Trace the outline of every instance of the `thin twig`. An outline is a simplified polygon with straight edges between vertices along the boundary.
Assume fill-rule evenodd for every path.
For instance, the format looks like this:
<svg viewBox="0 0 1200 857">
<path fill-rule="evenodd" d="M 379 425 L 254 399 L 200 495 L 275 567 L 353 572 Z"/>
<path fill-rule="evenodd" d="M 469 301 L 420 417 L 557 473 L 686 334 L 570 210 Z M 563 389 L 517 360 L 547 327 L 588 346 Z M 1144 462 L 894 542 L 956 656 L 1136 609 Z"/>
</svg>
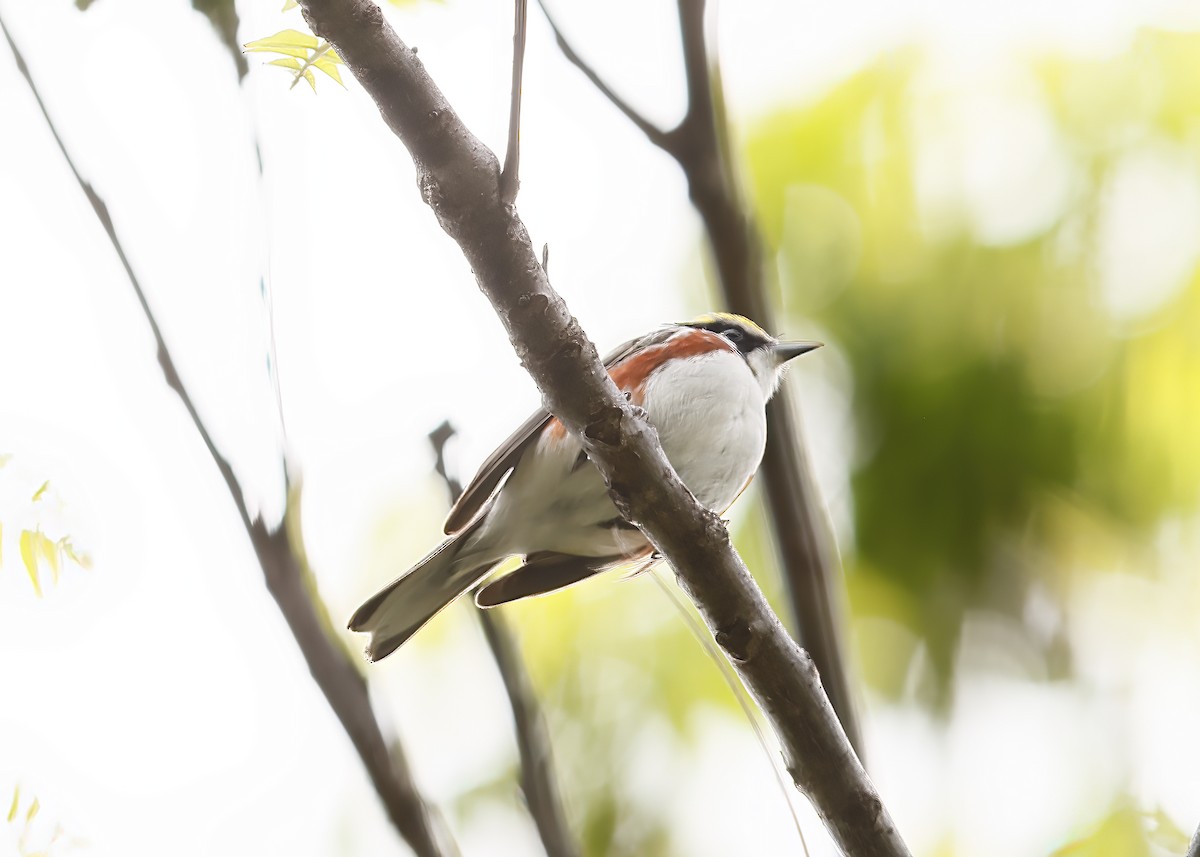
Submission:
<svg viewBox="0 0 1200 857">
<path fill-rule="evenodd" d="M 509 336 L 517 356 L 538 387 L 548 408 L 578 440 L 605 480 L 620 514 L 638 525 L 674 568 L 679 580 L 777 734 L 791 779 L 812 801 L 840 849 L 857 857 L 899 857 L 910 854 L 831 708 L 810 657 L 788 635 L 735 551 L 721 517 L 697 502 L 668 461 L 653 429 L 607 374 L 596 349 L 546 277 L 517 209 L 500 198 L 497 157 L 467 128 L 429 74 L 371 0 L 299 0 L 313 32 L 330 40 L 417 164 L 421 194 L 444 231 L 455 241 Z"/>
<path fill-rule="evenodd" d="M 502 614 L 494 610 L 475 608 L 503 681 L 511 705 L 521 765 L 520 783 L 527 807 L 535 823 L 548 857 L 575 857 L 581 853 L 567 823 L 555 772 L 549 735 L 541 709 L 512 634 Z"/>
<path fill-rule="evenodd" d="M 546 5 L 545 0 L 538 0 L 538 4 L 553 32 L 558 46 L 564 57 L 583 73 L 598 91 L 647 137 L 654 144 L 670 152 L 671 141 L 669 132 L 664 131 L 645 118 L 612 89 L 588 63 L 577 53 L 558 26 Z"/>
<path fill-rule="evenodd" d="M 676 609 L 691 633 L 718 669 L 750 725 L 774 775 L 782 796 L 786 803 L 802 846 L 805 857 L 811 857 L 796 808 L 792 801 L 792 790 L 785 780 L 785 774 L 776 763 L 775 756 L 761 724 L 760 717 L 751 705 L 745 690 L 729 663 L 721 654 L 707 630 L 692 614 L 677 591 L 671 588 L 661 575 L 657 565 L 648 569 L 648 573 L 660 590 Z"/>
<path fill-rule="evenodd" d="M 157 322 L 149 306 L 147 299 L 119 240 L 105 202 L 80 174 L 48 112 L 47 108 L 22 54 L 1 18 L 0 24 L 19 71 L 24 78 L 64 159 L 106 233 L 124 269 L 150 327 L 156 343 L 158 361 L 168 384 L 180 398 L 196 429 L 224 479 L 242 521 L 247 529 L 252 525 L 243 493 L 230 465 L 217 449 L 209 433 L 200 418 L 193 402 L 183 385 Z"/>
<path fill-rule="evenodd" d="M 520 782 L 527 806 L 549 857 L 577 857 L 579 849 L 569 830 L 555 773 L 549 734 L 540 705 L 512 634 L 499 610 L 474 607 L 502 679 L 511 706 L 520 760 Z M 427 436 L 435 452 L 435 470 L 445 483 L 452 503 L 462 494 L 462 483 L 449 472 L 445 458 L 445 445 L 456 433 L 449 421 L 444 421 Z"/>
<path fill-rule="evenodd" d="M 514 0 L 514 24 L 512 74 L 508 135 L 506 153 L 500 180 L 501 197 L 510 204 L 515 201 L 519 187 L 519 146 L 523 80 L 523 72 L 527 34 L 527 0 Z"/>
<path fill-rule="evenodd" d="M 216 447 L 180 377 L 153 312 L 126 255 L 105 203 L 79 172 L 61 138 L 22 55 L 0 17 L 0 28 L 61 152 L 106 233 L 134 291 L 156 342 L 158 360 L 168 385 L 179 397 L 223 478 L 261 566 L 267 586 L 288 623 L 316 681 L 352 741 L 395 828 L 419 856 L 438 857 L 442 854 L 424 802 L 413 784 L 405 758 L 394 746 L 390 752 L 371 707 L 365 679 L 342 645 L 333 636 L 324 605 L 319 599 L 298 542 L 298 486 L 290 491 L 283 525 L 273 531 L 249 514 L 242 488 L 230 465 Z"/>
<path fill-rule="evenodd" d="M 1198 827 L 1191 841 L 1186 857 L 1200 857 L 1200 827 Z"/>
</svg>

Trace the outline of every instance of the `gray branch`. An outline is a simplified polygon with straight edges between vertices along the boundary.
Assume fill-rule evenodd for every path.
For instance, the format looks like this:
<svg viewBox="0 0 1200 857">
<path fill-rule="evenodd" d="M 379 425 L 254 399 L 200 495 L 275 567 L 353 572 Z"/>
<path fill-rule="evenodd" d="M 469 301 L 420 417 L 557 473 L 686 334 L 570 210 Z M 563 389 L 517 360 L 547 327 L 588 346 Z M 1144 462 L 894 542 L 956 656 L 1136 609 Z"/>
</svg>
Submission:
<svg viewBox="0 0 1200 857">
<path fill-rule="evenodd" d="M 1191 841 L 1186 857 L 1200 857 L 1200 827 L 1198 827 Z"/>
<path fill-rule="evenodd" d="M 557 45 L 565 58 L 584 74 L 597 90 L 652 142 L 659 147 L 669 151 L 669 134 L 659 128 L 643 116 L 611 88 L 592 68 L 572 46 L 563 33 L 543 0 L 538 0 L 538 4 L 542 11 L 555 36 Z"/>
<path fill-rule="evenodd" d="M 499 611 L 473 607 L 501 676 L 511 707 L 520 760 L 520 787 L 548 857 L 577 857 L 579 849 L 571 834 L 562 804 L 554 766 L 549 734 L 540 705 L 510 629 Z M 449 421 L 444 421 L 428 435 L 436 456 L 435 469 L 446 485 L 452 504 L 462 494 L 462 484 L 449 472 L 445 459 L 445 445 L 456 433 Z"/>
<path fill-rule="evenodd" d="M 427 806 L 413 783 L 404 754 L 396 743 L 389 749 L 370 703 L 366 681 L 358 664 L 338 641 L 316 589 L 299 540 L 299 491 L 290 491 L 284 521 L 273 531 L 249 515 L 243 490 L 226 458 L 217 449 L 180 376 L 147 298 L 127 256 L 104 201 L 78 171 L 52 120 L 23 57 L 1 18 L 0 28 L 66 162 L 109 239 L 137 297 L 156 344 L 158 360 L 168 386 L 177 394 L 223 479 L 260 564 L 266 584 L 292 632 L 314 678 L 338 718 L 359 755 L 393 825 L 419 857 L 439 857 L 444 853 L 435 835 Z"/>
<path fill-rule="evenodd" d="M 507 144 L 505 158 L 500 180 L 502 198 L 510 204 L 515 201 L 519 187 L 519 159 L 520 125 L 525 51 L 527 38 L 527 0 L 514 0 L 514 24 L 512 74 L 510 93 L 510 108 Z"/>
<path fill-rule="evenodd" d="M 577 436 L 603 475 L 621 512 L 639 525 L 676 570 L 677 576 L 780 738 L 787 768 L 797 786 L 811 799 L 843 852 L 861 857 L 909 854 L 830 706 L 811 658 L 787 634 L 733 548 L 721 518 L 698 504 L 666 460 L 654 432 L 608 377 L 592 344 L 549 283 L 514 206 L 505 204 L 500 191 L 500 167 L 494 154 L 465 127 L 412 50 L 403 43 L 371 0 L 300 0 L 312 30 L 332 43 L 414 159 L 421 196 L 431 207 L 441 226 L 458 244 L 507 331 L 515 351 L 541 391 L 545 405 Z"/>
<path fill-rule="evenodd" d="M 672 130 L 663 132 L 631 109 L 577 53 L 539 0 L 565 57 L 656 146 L 673 156 L 685 174 L 692 202 L 704 223 L 727 307 L 773 331 L 778 330 L 767 296 L 761 245 L 753 214 L 742 200 L 730 154 L 717 71 L 704 38 L 705 0 L 677 0 L 689 103 L 683 120 Z M 836 558 L 820 518 L 818 496 L 800 441 L 789 390 L 784 386 L 768 407 L 768 442 L 760 472 L 766 488 L 767 505 L 801 643 L 815 662 L 830 700 L 858 754 L 863 756 L 861 734 L 848 675 L 841 632 L 843 608 L 839 603 L 842 587 Z"/>
</svg>

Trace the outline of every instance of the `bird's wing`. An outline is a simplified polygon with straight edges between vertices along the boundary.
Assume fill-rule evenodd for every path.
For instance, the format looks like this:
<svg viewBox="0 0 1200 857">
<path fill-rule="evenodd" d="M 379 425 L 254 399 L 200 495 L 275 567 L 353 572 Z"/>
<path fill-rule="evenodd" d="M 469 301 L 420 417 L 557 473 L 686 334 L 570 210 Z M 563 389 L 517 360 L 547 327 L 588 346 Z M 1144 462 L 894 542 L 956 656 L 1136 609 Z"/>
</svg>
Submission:
<svg viewBox="0 0 1200 857">
<path fill-rule="evenodd" d="M 476 594 L 475 599 L 478 606 L 486 608 L 533 596 L 545 594 L 571 585 L 599 573 L 621 558 L 599 558 L 578 556 L 554 552 L 541 552 L 529 556 L 521 567 L 486 584 Z"/>
<path fill-rule="evenodd" d="M 458 532 L 471 522 L 487 503 L 505 476 L 515 466 L 530 444 L 535 441 L 541 430 L 552 417 L 546 410 L 540 408 L 526 420 L 484 461 L 479 470 L 454 504 L 444 524 L 444 532 L 449 535 Z M 675 331 L 673 327 L 664 328 L 625 343 L 606 355 L 604 366 L 610 371 L 637 350 L 667 340 Z"/>
</svg>

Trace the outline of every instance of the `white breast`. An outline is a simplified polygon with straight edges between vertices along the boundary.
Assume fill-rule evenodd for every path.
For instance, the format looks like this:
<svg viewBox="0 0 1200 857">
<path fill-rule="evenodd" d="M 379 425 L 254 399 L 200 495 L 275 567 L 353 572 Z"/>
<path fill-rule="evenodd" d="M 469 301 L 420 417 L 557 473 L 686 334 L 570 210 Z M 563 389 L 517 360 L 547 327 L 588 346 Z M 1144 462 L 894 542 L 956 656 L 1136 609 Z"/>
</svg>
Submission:
<svg viewBox="0 0 1200 857">
<path fill-rule="evenodd" d="M 674 362 L 650 375 L 642 404 L 657 431 L 664 451 L 689 489 L 707 507 L 721 513 L 733 503 L 760 462 L 765 444 L 765 393 L 743 358 L 732 351 L 720 351 Z M 611 525 L 619 513 L 610 500 L 601 477 L 593 466 L 577 462 L 581 447 L 572 435 L 551 443 L 544 441 L 530 447 L 494 500 L 483 525 L 471 538 L 470 553 L 497 559 L 513 554 L 547 550 L 584 556 L 608 557 L 624 555 L 646 546 L 644 538 L 638 531 Z"/>
<path fill-rule="evenodd" d="M 672 363 L 653 374 L 648 381 L 643 406 L 657 429 L 665 452 L 682 479 L 701 503 L 716 511 L 724 511 L 737 497 L 761 461 L 766 441 L 765 401 L 764 391 L 744 359 L 732 351 L 719 351 Z"/>
</svg>

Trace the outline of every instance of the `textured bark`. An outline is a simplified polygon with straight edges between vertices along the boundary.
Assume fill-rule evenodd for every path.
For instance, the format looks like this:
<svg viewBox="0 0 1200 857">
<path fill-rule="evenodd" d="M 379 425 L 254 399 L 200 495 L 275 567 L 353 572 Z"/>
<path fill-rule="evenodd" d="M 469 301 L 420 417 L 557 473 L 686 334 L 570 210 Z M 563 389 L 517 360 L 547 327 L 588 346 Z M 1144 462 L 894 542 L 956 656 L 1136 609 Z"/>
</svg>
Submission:
<svg viewBox="0 0 1200 857">
<path fill-rule="evenodd" d="M 642 528 L 667 559 L 779 736 L 790 774 L 812 801 L 844 852 L 855 855 L 905 855 L 907 850 L 857 758 L 825 696 L 812 661 L 784 630 L 731 546 L 722 520 L 696 502 L 665 459 L 653 430 L 610 380 L 594 347 L 548 281 L 515 208 L 502 200 L 496 156 L 466 129 L 415 55 L 387 24 L 379 8 L 368 0 L 301 0 L 312 30 L 331 42 L 381 110 L 384 119 L 405 145 L 416 164 L 419 189 L 445 231 L 457 242 L 508 333 L 517 354 L 540 389 L 546 407 L 576 433 L 605 478 L 621 511 Z"/>
</svg>

